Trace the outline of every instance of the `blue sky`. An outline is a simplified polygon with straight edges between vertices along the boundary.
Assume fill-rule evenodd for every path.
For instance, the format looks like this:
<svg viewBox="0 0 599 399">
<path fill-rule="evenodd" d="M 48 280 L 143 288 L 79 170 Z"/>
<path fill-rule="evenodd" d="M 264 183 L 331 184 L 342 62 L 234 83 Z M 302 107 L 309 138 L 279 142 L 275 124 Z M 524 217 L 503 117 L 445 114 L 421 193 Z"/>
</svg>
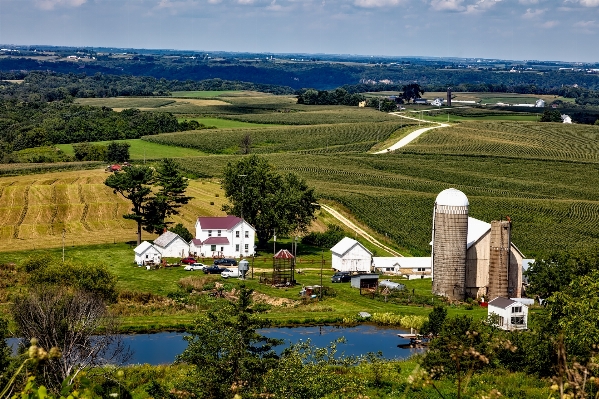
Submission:
<svg viewBox="0 0 599 399">
<path fill-rule="evenodd" d="M 292 53 L 323 53 L 402 56 L 477 57 L 522 60 L 527 59 L 599 62 L 599 0 L 0 0 L 0 43 L 183 49 L 203 51 L 221 51 Z"/>
</svg>

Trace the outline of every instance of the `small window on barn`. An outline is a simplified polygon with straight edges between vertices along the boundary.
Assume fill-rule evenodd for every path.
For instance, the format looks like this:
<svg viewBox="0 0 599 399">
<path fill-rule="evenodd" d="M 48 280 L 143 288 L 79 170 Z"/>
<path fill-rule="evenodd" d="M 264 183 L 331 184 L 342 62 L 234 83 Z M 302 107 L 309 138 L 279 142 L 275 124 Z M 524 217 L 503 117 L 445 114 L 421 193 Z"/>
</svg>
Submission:
<svg viewBox="0 0 599 399">
<path fill-rule="evenodd" d="M 148 259 L 149 255 L 148 256 L 146 253 L 145 258 Z"/>
<path fill-rule="evenodd" d="M 208 230 L 208 237 L 212 237 L 212 230 Z"/>
<path fill-rule="evenodd" d="M 522 307 L 520 306 L 516 307 L 512 307 L 512 313 L 521 313 L 522 311 Z"/>
<path fill-rule="evenodd" d="M 220 237 L 221 235 L 221 230 L 217 230 L 217 236 Z"/>
<path fill-rule="evenodd" d="M 234 233 L 236 234 L 236 238 L 239 238 L 240 237 L 240 233 L 241 232 L 237 231 Z"/>
<path fill-rule="evenodd" d="M 238 252 L 239 252 L 239 244 L 236 244 L 235 247 L 235 251 Z"/>
</svg>

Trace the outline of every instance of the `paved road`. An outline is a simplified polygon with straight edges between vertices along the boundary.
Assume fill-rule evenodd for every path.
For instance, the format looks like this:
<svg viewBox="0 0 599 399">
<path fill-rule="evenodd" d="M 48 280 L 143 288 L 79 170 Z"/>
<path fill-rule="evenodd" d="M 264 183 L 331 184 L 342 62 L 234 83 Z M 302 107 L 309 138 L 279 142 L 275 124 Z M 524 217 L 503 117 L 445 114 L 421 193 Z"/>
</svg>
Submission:
<svg viewBox="0 0 599 399">
<path fill-rule="evenodd" d="M 358 234 L 377 247 L 386 251 L 390 253 L 394 256 L 400 257 L 404 255 L 402 255 L 396 251 L 386 246 L 370 235 L 341 214 L 331 207 L 323 204 L 319 204 L 321 208 L 325 210 L 342 223 L 349 228 Z"/>
<path fill-rule="evenodd" d="M 443 127 L 449 127 L 450 124 L 435 122 L 429 122 L 432 123 L 436 123 L 438 126 L 427 127 L 419 129 L 411 133 L 404 137 L 399 141 L 391 146 L 387 148 L 377 152 L 374 154 L 380 154 L 389 152 L 403 147 L 411 142 L 417 138 L 422 134 L 430 130 Z M 398 112 L 393 112 L 389 114 L 407 119 L 416 120 L 420 121 L 420 119 L 406 116 Z"/>
</svg>

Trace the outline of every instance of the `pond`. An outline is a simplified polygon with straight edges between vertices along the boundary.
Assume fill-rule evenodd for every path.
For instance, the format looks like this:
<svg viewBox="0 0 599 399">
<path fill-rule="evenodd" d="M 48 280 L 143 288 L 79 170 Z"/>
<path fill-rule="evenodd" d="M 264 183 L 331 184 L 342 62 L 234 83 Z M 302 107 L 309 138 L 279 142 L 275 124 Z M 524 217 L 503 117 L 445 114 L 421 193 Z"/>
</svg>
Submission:
<svg viewBox="0 0 599 399">
<path fill-rule="evenodd" d="M 322 326 L 282 328 L 269 328 L 258 330 L 261 334 L 273 338 L 283 339 L 285 344 L 277 348 L 280 350 L 292 343 L 309 340 L 315 347 L 325 347 L 334 340 L 344 337 L 346 342 L 337 346 L 338 354 L 343 354 L 347 356 L 355 356 L 364 355 L 369 352 L 382 352 L 384 357 L 388 359 L 401 359 L 406 358 L 416 353 L 422 353 L 422 349 L 409 349 L 399 348 L 398 344 L 407 344 L 409 340 L 397 337 L 397 333 L 405 333 L 406 330 L 385 328 L 368 325 L 361 325 L 354 327 Z M 163 333 L 124 335 L 124 343 L 132 349 L 134 355 L 127 364 L 140 364 L 147 363 L 153 365 L 172 363 L 177 355 L 183 352 L 188 344 L 183 338 L 184 333 L 168 332 Z M 9 344 L 15 349 L 18 343 L 18 339 L 8 339 Z"/>
</svg>

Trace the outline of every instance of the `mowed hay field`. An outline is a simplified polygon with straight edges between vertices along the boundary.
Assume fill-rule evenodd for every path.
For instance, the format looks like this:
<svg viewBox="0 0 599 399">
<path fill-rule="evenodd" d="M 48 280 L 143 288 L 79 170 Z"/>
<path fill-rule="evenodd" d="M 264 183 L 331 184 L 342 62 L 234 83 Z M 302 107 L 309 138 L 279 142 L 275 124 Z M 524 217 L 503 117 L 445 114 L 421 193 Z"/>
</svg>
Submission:
<svg viewBox="0 0 599 399">
<path fill-rule="evenodd" d="M 62 246 L 62 230 L 65 230 L 65 245 L 78 245 L 131 241 L 136 239 L 136 226 L 134 222 L 124 219 L 122 215 L 129 212 L 130 203 L 103 184 L 108 174 L 102 170 L 90 170 L 88 171 L 63 172 L 0 178 L 0 213 L 3 217 L 0 221 L 0 251 L 28 250 Z M 181 222 L 192 231 L 197 217 L 207 215 L 225 215 L 220 209 L 225 200 L 221 192 L 219 182 L 207 180 L 198 181 L 192 180 L 187 193 L 195 198 L 181 209 L 181 214 L 173 218 L 174 223 Z M 144 239 L 155 239 L 155 235 L 144 232 Z"/>
</svg>

